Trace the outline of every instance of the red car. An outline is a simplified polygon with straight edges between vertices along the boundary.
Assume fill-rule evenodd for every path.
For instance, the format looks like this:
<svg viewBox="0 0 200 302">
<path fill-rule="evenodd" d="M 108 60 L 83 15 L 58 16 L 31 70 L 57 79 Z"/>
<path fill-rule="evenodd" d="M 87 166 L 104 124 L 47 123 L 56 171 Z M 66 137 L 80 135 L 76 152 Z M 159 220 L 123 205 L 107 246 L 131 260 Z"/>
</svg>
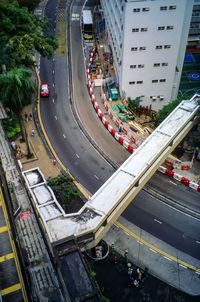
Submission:
<svg viewBox="0 0 200 302">
<path fill-rule="evenodd" d="M 40 95 L 43 97 L 48 97 L 50 94 L 49 87 L 49 83 L 45 82 L 41 83 L 41 88 Z"/>
</svg>

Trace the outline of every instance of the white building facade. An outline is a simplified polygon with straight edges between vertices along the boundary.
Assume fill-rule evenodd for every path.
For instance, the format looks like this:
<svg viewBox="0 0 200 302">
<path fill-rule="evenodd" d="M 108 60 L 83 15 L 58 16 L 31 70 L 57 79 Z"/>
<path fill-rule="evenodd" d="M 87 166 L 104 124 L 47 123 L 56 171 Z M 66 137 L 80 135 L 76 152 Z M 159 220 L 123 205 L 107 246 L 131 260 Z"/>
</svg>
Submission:
<svg viewBox="0 0 200 302">
<path fill-rule="evenodd" d="M 101 0 L 108 36 L 108 42 L 112 48 L 114 67 L 119 84 L 119 89 L 122 97 L 134 99 L 138 97 L 142 96 L 141 106 L 147 106 L 151 105 L 152 109 L 158 110 L 171 101 L 176 99 L 178 91 L 185 52 L 190 25 L 194 0 Z"/>
</svg>

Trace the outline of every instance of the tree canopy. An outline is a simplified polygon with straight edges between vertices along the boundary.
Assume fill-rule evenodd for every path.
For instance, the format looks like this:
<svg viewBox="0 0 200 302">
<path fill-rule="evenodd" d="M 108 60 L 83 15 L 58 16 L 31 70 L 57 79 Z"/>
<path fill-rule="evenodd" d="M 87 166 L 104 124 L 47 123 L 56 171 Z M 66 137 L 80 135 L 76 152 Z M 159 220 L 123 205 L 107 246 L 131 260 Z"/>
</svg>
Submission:
<svg viewBox="0 0 200 302">
<path fill-rule="evenodd" d="M 57 42 L 56 38 L 52 35 L 48 33 L 50 22 L 48 18 L 44 17 L 43 21 L 39 16 L 29 13 L 29 12 L 27 7 L 20 7 L 18 1 L 14 0 L 6 1 L 8 0 L 0 0 L 0 66 L 5 65 L 7 69 L 11 69 L 16 66 L 24 65 L 26 66 L 33 65 L 33 62 L 31 58 L 35 51 L 37 51 L 44 57 L 51 58 L 53 52 L 57 47 Z"/>
<path fill-rule="evenodd" d="M 163 107 L 161 110 L 159 110 L 158 116 L 156 118 L 156 126 L 157 126 L 162 123 L 167 116 L 178 106 L 183 99 L 183 97 L 178 97 L 177 99 L 164 106 Z M 189 99 L 190 97 L 185 96 L 184 99 Z"/>
</svg>

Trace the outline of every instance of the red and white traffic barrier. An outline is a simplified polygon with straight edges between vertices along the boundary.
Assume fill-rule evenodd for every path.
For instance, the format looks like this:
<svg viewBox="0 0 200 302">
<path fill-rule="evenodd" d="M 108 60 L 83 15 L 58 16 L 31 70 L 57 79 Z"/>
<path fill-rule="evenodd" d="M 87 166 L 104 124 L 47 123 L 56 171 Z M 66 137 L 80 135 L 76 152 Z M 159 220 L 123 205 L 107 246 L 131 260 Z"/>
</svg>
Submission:
<svg viewBox="0 0 200 302">
<path fill-rule="evenodd" d="M 186 186 L 187 186 L 199 192 L 200 192 L 200 185 L 197 184 L 182 176 L 178 174 L 171 170 L 161 166 L 158 169 L 160 172 L 165 174 L 172 178 L 173 178 L 182 183 Z"/>
<path fill-rule="evenodd" d="M 111 134 L 118 142 L 122 145 L 131 153 L 133 153 L 134 148 L 127 142 L 126 142 L 124 138 L 120 136 L 117 132 L 109 123 L 101 111 L 95 98 L 93 91 L 94 83 L 91 82 L 90 67 L 92 63 L 95 51 L 96 51 L 97 47 L 96 45 L 91 52 L 88 66 L 87 73 L 88 82 L 90 95 L 91 96 L 91 100 L 96 111 L 100 119 Z M 107 103 L 106 108 L 106 109 L 111 117 L 113 118 L 113 114 Z M 123 132 L 126 133 L 127 133 L 127 131 L 123 126 Z M 105 95 L 103 97 L 106 101 Z"/>
</svg>

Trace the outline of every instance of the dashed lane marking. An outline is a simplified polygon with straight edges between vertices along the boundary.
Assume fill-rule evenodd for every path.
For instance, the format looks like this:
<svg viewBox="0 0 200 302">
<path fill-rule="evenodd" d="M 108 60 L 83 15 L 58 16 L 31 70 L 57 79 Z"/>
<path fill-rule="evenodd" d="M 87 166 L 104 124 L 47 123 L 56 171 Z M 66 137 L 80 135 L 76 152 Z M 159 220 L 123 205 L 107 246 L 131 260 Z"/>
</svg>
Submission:
<svg viewBox="0 0 200 302">
<path fill-rule="evenodd" d="M 198 268 L 183 261 L 161 250 L 144 240 L 140 237 L 134 233 L 117 221 L 116 220 L 115 224 L 128 233 L 137 240 L 141 242 L 145 245 L 159 253 L 165 256 L 173 261 L 174 261 L 187 267 L 195 271 L 200 274 L 200 268 Z"/>
<path fill-rule="evenodd" d="M 200 241 L 196 241 L 197 244 L 200 244 Z"/>
<path fill-rule="evenodd" d="M 187 267 L 181 264 L 178 265 L 182 267 L 186 269 L 187 269 Z"/>
<path fill-rule="evenodd" d="M 156 253 L 158 252 L 151 248 L 148 249 L 152 251 L 152 252 Z"/>
<path fill-rule="evenodd" d="M 169 182 L 172 183 L 172 184 L 177 186 L 177 184 L 170 180 Z"/>
<path fill-rule="evenodd" d="M 173 260 L 165 256 L 164 257 L 165 259 L 169 261 L 171 261 Z"/>
<path fill-rule="evenodd" d="M 79 158 L 81 157 L 77 154 L 76 153 L 77 158 Z"/>
<path fill-rule="evenodd" d="M 98 180 L 99 180 L 99 177 L 96 175 L 93 176 Z"/>
<path fill-rule="evenodd" d="M 63 137 L 66 138 L 65 134 L 63 134 Z"/>
<path fill-rule="evenodd" d="M 162 224 L 162 222 L 156 219 L 154 219 L 154 221 L 160 224 Z"/>
<path fill-rule="evenodd" d="M 58 119 L 56 115 L 55 117 L 56 121 Z"/>
</svg>

